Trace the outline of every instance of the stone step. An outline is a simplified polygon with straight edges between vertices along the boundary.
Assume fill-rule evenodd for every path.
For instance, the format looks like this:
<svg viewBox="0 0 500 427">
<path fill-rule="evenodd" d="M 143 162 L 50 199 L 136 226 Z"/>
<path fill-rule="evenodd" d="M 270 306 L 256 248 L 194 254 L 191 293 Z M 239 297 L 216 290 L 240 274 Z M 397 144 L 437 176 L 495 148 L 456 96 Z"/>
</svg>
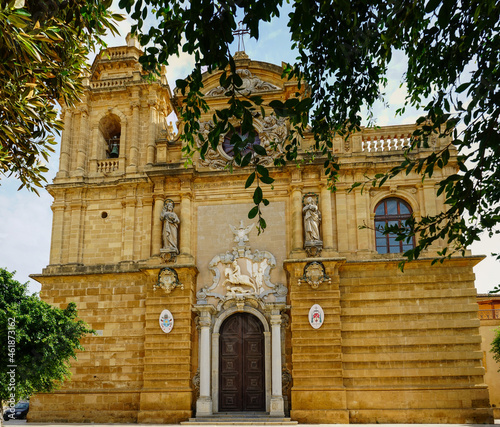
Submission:
<svg viewBox="0 0 500 427">
<path fill-rule="evenodd" d="M 245 412 L 237 412 L 233 413 L 220 413 L 215 415 L 203 417 L 191 418 L 187 421 L 181 422 L 182 425 L 297 425 L 298 421 L 293 421 L 289 418 L 276 417 L 272 417 L 265 413 Z"/>
</svg>

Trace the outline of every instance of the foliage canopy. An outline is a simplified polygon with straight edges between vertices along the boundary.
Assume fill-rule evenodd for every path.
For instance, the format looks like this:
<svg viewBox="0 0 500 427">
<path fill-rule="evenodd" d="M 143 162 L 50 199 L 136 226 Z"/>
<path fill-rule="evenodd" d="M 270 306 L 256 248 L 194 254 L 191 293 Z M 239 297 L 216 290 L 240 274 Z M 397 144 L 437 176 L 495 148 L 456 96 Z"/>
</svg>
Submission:
<svg viewBox="0 0 500 427">
<path fill-rule="evenodd" d="M 53 150 L 54 134 L 62 129 L 62 122 L 58 117 L 57 101 L 71 106 L 83 92 L 81 81 L 89 51 L 104 43 L 101 38 L 108 30 L 114 34 L 118 34 L 113 22 L 123 18 L 119 15 L 114 15 L 108 10 L 112 0 L 102 2 L 97 0 L 14 0 L 1 2 L 0 10 L 0 172 L 5 175 L 12 175 L 19 179 L 22 187 L 26 187 L 34 191 L 46 181 L 43 175 L 47 170 L 44 164 Z"/>
<path fill-rule="evenodd" d="M 276 115 L 288 117 L 292 129 L 283 156 L 276 159 L 276 166 L 297 158 L 303 128 L 309 123 L 315 139 L 315 150 L 326 156 L 325 171 L 334 187 L 339 168 L 331 151 L 334 134 L 346 135 L 360 128 L 362 106 L 371 108 L 380 97 L 387 82 L 388 67 L 395 51 L 402 51 L 409 62 L 403 80 L 408 92 L 405 105 L 398 113 L 402 115 L 408 106 L 421 110 L 422 114 L 403 162 L 384 176 L 375 176 L 364 184 L 376 186 L 397 175 L 416 170 L 425 179 L 447 164 L 452 149 L 458 149 L 459 172 L 441 181 L 438 186 L 438 194 L 444 193 L 448 207 L 445 212 L 411 221 L 398 231 L 400 239 L 417 236 L 418 247 L 404 254 L 411 260 L 440 237 L 450 245 L 441 255 L 446 257 L 457 251 L 463 251 L 486 230 L 492 235 L 500 219 L 500 167 L 499 121 L 500 111 L 499 83 L 500 79 L 500 4 L 494 0 L 351 0 L 296 0 L 291 3 L 288 25 L 293 45 L 299 52 L 296 63 L 286 68 L 283 78 L 297 78 L 308 85 L 310 97 L 270 103 Z M 153 70 L 181 51 L 194 55 L 196 64 L 189 78 L 176 84 L 186 96 L 181 112 L 188 155 L 196 149 L 194 140 L 199 130 L 198 119 L 207 108 L 202 92 L 202 71 L 225 70 L 219 81 L 230 97 L 228 107 L 213 116 L 214 126 L 200 150 L 203 157 L 209 146 L 216 147 L 220 135 L 235 129 L 229 120 L 236 117 L 244 133 L 253 139 L 252 112 L 261 110 L 262 100 L 258 97 L 245 98 L 240 94 L 241 83 L 228 45 L 233 41 L 239 15 L 253 38 L 259 39 L 259 22 L 268 22 L 279 15 L 283 0 L 213 1 L 120 0 L 119 5 L 130 13 L 135 22 L 132 28 L 146 48 L 142 61 L 146 68 Z M 248 142 L 235 140 L 235 165 L 253 165 L 255 169 L 248 181 L 271 183 L 272 179 L 255 158 L 264 153 L 242 156 L 240 151 Z M 418 147 L 427 147 L 429 137 L 452 135 L 451 145 L 422 159 L 416 159 L 410 153 Z M 261 229 L 266 225 L 260 214 L 260 203 L 267 203 L 259 184 L 254 195 L 255 206 L 250 215 L 259 215 Z M 157 24 L 148 27 L 146 18 L 153 14 Z"/>
<path fill-rule="evenodd" d="M 8 401 L 13 394 L 15 400 L 28 397 L 37 392 L 50 392 L 70 376 L 69 362 L 70 358 L 76 358 L 76 349 L 83 350 L 79 340 L 85 335 L 92 332 L 82 320 L 76 320 L 77 314 L 76 305 L 72 302 L 64 309 L 55 308 L 43 301 L 36 295 L 28 295 L 28 283 L 23 284 L 13 279 L 14 274 L 0 268 L 0 340 L 3 350 L 0 355 L 0 401 Z"/>
</svg>

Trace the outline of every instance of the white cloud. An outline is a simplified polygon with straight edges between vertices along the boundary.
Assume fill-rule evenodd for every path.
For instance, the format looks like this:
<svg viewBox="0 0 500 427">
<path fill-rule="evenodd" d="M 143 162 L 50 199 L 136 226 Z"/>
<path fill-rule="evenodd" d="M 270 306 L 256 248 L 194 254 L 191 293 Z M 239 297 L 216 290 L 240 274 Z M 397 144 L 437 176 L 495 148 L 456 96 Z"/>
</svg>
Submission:
<svg viewBox="0 0 500 427">
<path fill-rule="evenodd" d="M 0 246 L 0 267 L 5 268 L 10 271 L 16 271 L 15 279 L 23 283 L 30 281 L 30 290 L 34 292 L 40 290 L 40 285 L 29 278 L 29 274 L 41 273 L 43 268 L 48 264 L 49 260 L 52 214 L 50 207 L 52 199 L 48 193 L 42 190 L 39 197 L 25 189 L 17 191 L 19 183 L 12 178 L 2 180 L 0 188 L 0 218 L 2 242 Z"/>
</svg>

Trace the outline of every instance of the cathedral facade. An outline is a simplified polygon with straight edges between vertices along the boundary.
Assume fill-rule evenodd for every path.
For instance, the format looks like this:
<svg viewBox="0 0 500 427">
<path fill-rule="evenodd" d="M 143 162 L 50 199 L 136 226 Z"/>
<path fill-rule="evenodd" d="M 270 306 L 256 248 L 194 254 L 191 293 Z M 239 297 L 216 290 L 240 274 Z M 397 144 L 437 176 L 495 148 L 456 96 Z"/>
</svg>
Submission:
<svg viewBox="0 0 500 427">
<path fill-rule="evenodd" d="M 278 168 L 270 166 L 274 187 L 265 194 L 271 203 L 262 210 L 268 226 L 265 232 L 258 234 L 254 220 L 248 218 L 255 186 L 244 189 L 249 172 L 245 167 L 227 171 L 233 155 L 228 136 L 221 136 L 219 147 L 185 165 L 180 137 L 165 122 L 183 98 L 172 94 L 164 72 L 155 83 L 145 79 L 137 58 L 142 54 L 135 40 L 128 37 L 126 46 L 107 49 L 97 57 L 85 82 L 85 96 L 77 106 L 65 109 L 59 170 L 49 190 L 54 199 L 50 264 L 36 278 L 42 285 L 41 298 L 61 308 L 75 300 L 80 317 L 97 332 L 81 341 L 85 349 L 72 364 L 73 377 L 55 392 L 32 397 L 29 421 L 176 423 L 192 419 L 213 419 L 234 414 L 311 423 L 480 423 L 492 421 L 487 387 L 484 383 L 473 267 L 481 258 L 468 256 L 430 265 L 441 246 L 437 245 L 400 271 L 398 265 L 404 251 L 414 245 L 377 232 L 378 227 L 442 211 L 445 197 L 436 195 L 435 183 L 455 171 L 454 159 L 433 177 L 424 181 L 416 173 L 398 177 L 377 188 L 350 188 L 366 176 L 385 172 L 400 162 L 414 126 L 391 126 L 361 131 L 346 139 L 336 138 L 333 149 L 341 166 L 336 192 L 329 191 L 321 157 Z M 282 67 L 249 59 L 245 54 L 239 54 L 236 67 L 248 93 L 261 95 L 265 102 L 288 99 L 297 91 L 297 83 L 281 81 Z M 258 143 L 267 149 L 284 142 L 288 132 L 287 121 L 270 113 L 254 120 Z M 209 132 L 212 112 L 228 102 L 217 73 L 204 75 L 205 98 L 211 109 L 201 118 L 200 129 Z M 449 143 L 437 138 L 414 154 L 421 157 Z M 303 149 L 312 146 L 312 136 L 306 133 Z M 272 149 L 263 161 L 272 166 Z"/>
</svg>

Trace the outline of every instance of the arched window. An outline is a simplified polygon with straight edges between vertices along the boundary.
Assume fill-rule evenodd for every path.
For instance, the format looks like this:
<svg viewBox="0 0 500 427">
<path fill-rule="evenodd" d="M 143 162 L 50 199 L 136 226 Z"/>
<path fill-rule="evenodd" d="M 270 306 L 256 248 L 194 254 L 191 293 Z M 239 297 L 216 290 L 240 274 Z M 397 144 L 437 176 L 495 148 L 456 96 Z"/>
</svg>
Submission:
<svg viewBox="0 0 500 427">
<path fill-rule="evenodd" d="M 391 253 L 401 253 L 413 248 L 415 245 L 414 237 L 409 243 L 405 240 L 397 241 L 395 235 L 391 233 L 384 235 L 383 232 L 386 226 L 403 225 L 405 221 L 411 217 L 412 213 L 410 206 L 402 200 L 397 198 L 389 198 L 381 201 L 377 206 L 375 210 L 376 249 L 378 253 L 382 254 Z"/>
</svg>

